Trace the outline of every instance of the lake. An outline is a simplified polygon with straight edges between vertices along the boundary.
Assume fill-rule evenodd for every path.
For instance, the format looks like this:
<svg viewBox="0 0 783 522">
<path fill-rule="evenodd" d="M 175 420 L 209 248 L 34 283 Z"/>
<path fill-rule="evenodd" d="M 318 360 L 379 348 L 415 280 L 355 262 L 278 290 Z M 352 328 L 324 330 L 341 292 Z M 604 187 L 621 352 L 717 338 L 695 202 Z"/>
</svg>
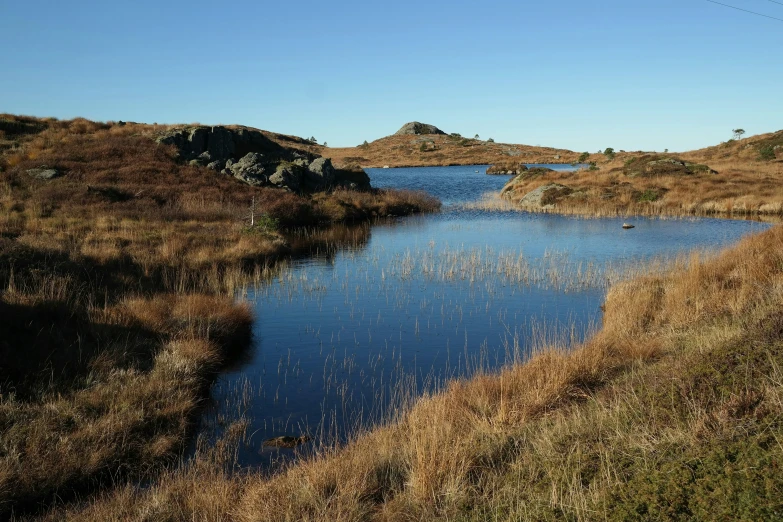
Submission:
<svg viewBox="0 0 783 522">
<path fill-rule="evenodd" d="M 602 303 L 609 283 L 644 269 L 654 259 L 662 262 L 695 249 L 714 252 L 770 225 L 757 222 L 713 219 L 587 218 L 520 212 L 503 205 L 496 196 L 510 177 L 485 175 L 486 166 L 368 169 L 373 186 L 424 190 L 440 198 L 444 205 L 440 213 L 339 228 L 324 234 L 324 246 L 305 259 L 293 260 L 274 280 L 246 294 L 256 313 L 253 348 L 243 366 L 221 376 L 213 388 L 213 401 L 204 416 L 218 427 L 241 415 L 250 421 L 249 440 L 240 450 L 240 464 L 273 469 L 275 461 L 291 457 L 291 451 L 261 447 L 264 440 L 275 436 L 307 434 L 317 441 L 345 441 L 350 435 L 393 417 L 418 396 L 438 389 L 450 380 L 524 360 L 533 349 L 553 343 L 566 348 L 600 327 Z M 634 230 L 622 230 L 622 221 L 633 221 Z"/>
</svg>

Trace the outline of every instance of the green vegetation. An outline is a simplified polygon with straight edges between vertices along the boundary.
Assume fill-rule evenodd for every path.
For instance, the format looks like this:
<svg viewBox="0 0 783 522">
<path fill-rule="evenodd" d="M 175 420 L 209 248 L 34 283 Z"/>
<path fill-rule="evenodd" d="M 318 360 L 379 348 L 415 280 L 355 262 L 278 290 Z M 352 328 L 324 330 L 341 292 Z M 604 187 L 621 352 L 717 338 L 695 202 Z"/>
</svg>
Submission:
<svg viewBox="0 0 783 522">
<path fill-rule="evenodd" d="M 603 153 L 609 160 L 613 160 L 614 159 L 616 154 L 613 148 L 609 147 L 603 151 Z"/>
<path fill-rule="evenodd" d="M 654 189 L 647 189 L 639 194 L 637 201 L 642 202 L 652 202 L 656 201 L 660 199 L 661 195 L 659 191 Z"/>
<path fill-rule="evenodd" d="M 741 140 L 742 136 L 745 134 L 745 130 L 740 128 L 739 128 L 732 130 L 733 135 L 734 139 L 739 140 Z"/>
<path fill-rule="evenodd" d="M 584 152 L 579 156 L 578 161 L 578 163 L 585 163 L 589 159 L 590 155 L 588 152 Z"/>
</svg>

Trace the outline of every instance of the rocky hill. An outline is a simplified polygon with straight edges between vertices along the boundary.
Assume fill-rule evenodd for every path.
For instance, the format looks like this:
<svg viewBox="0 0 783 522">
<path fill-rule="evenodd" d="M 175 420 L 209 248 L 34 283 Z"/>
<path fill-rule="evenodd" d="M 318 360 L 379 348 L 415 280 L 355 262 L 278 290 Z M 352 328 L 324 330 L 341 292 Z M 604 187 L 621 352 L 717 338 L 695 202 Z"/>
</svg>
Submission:
<svg viewBox="0 0 783 522">
<path fill-rule="evenodd" d="M 411 122 L 405 124 L 400 130 L 395 133 L 395 135 L 444 135 L 447 134 L 434 125 L 419 123 L 421 122 Z"/>
<path fill-rule="evenodd" d="M 347 170 L 334 168 L 330 159 L 321 157 L 307 146 L 305 140 L 301 140 L 300 147 L 286 147 L 281 144 L 282 139 L 274 140 L 258 130 L 245 127 L 203 126 L 170 128 L 155 138 L 158 143 L 175 146 L 181 159 L 195 166 L 202 166 L 234 177 L 252 186 L 271 186 L 285 188 L 294 192 L 316 192 L 335 187 L 358 189 L 370 189 L 369 179 L 365 173 L 359 169 Z"/>
<path fill-rule="evenodd" d="M 406 125 L 395 134 L 354 147 L 336 148 L 320 148 L 318 152 L 340 166 L 355 165 L 368 168 L 422 166 L 474 165 L 504 163 L 540 163 L 569 164 L 577 161 L 580 154 L 566 149 L 502 143 L 497 143 L 490 139 L 465 138 L 456 133 L 446 134 L 435 126 L 413 122 Z"/>
</svg>

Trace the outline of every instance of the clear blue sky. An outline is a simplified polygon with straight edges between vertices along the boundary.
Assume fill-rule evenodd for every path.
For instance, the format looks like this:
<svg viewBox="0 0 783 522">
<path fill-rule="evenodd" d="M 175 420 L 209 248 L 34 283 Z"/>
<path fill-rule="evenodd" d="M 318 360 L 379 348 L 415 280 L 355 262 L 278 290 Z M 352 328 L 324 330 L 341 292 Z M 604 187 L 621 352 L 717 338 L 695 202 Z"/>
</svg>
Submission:
<svg viewBox="0 0 783 522">
<path fill-rule="evenodd" d="M 326 141 L 332 146 L 349 146 L 388 135 L 412 119 L 434 124 L 446 131 L 502 141 L 593 151 L 611 146 L 616 149 L 685 150 L 726 141 L 735 127 L 744 127 L 749 135 L 783 129 L 783 22 L 750 15 L 702 0 L 512 1 L 402 1 L 392 2 L 322 1 L 82 1 L 0 0 L 0 112 L 57 117 L 168 123 L 238 123 Z M 783 6 L 766 0 L 721 0 L 729 4 L 783 19 Z"/>
</svg>

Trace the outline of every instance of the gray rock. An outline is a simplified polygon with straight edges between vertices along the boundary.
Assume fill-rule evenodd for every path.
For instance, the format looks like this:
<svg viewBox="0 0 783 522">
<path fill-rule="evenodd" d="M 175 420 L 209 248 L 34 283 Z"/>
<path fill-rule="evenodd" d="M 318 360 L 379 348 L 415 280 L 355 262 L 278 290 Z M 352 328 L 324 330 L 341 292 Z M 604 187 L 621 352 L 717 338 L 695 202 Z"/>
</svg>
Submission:
<svg viewBox="0 0 783 522">
<path fill-rule="evenodd" d="M 206 146 L 207 152 L 215 159 L 227 159 L 232 157 L 235 153 L 236 147 L 234 141 L 234 135 L 231 130 L 221 126 L 216 126 L 211 128 Z"/>
<path fill-rule="evenodd" d="M 305 169 L 293 164 L 280 164 L 277 168 L 274 174 L 269 177 L 269 183 L 280 188 L 285 188 L 294 192 L 298 192 L 301 187 L 304 175 Z"/>
<path fill-rule="evenodd" d="M 207 164 L 207 168 L 214 171 L 222 171 L 225 165 L 225 163 L 219 160 L 218 161 L 214 161 Z"/>
<path fill-rule="evenodd" d="M 334 184 L 335 176 L 335 170 L 329 158 L 318 158 L 309 164 L 305 177 L 305 184 L 307 189 L 313 191 L 323 190 L 329 188 Z"/>
<path fill-rule="evenodd" d="M 62 175 L 62 174 L 59 170 L 43 166 L 39 168 L 30 169 L 25 172 L 33 178 L 44 180 L 50 180 L 58 177 Z"/>
<path fill-rule="evenodd" d="M 550 209 L 554 208 L 554 201 L 573 192 L 569 187 L 556 183 L 549 183 L 529 192 L 518 201 L 519 205 L 524 208 L 537 209 Z"/>
<path fill-rule="evenodd" d="M 188 135 L 185 151 L 187 156 L 198 156 L 205 151 L 209 137 L 209 129 L 205 127 L 196 127 L 198 128 L 191 129 Z"/>
<path fill-rule="evenodd" d="M 240 160 L 234 163 L 228 168 L 234 177 L 246 183 L 254 186 L 267 185 L 269 173 L 272 169 L 270 164 L 262 154 L 251 152 L 242 157 Z"/>
<path fill-rule="evenodd" d="M 422 135 L 431 134 L 443 135 L 447 134 L 433 125 L 420 123 L 421 122 L 411 122 L 405 124 L 400 130 L 395 133 L 395 135 Z"/>
<path fill-rule="evenodd" d="M 370 179 L 366 172 L 357 166 L 335 170 L 335 185 L 354 190 L 360 190 L 365 191 L 371 189 Z"/>
</svg>

